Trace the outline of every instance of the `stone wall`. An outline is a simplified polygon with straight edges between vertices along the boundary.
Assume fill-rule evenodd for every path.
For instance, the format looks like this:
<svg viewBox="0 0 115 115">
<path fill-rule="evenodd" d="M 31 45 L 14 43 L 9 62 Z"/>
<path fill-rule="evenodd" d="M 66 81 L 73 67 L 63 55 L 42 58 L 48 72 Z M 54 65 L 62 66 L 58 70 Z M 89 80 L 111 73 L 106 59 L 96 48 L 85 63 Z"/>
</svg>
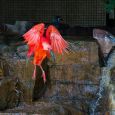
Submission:
<svg viewBox="0 0 115 115">
<path fill-rule="evenodd" d="M 96 99 L 96 93 L 98 92 L 100 77 L 100 69 L 98 61 L 98 47 L 96 43 L 97 42 L 79 41 L 71 41 L 71 43 L 75 45 L 74 49 L 75 51 L 68 54 L 66 54 L 61 57 L 62 56 L 57 56 L 56 61 L 55 63 L 50 60 L 48 60 L 44 61 L 43 66 L 46 72 L 47 77 L 47 81 L 46 84 L 44 84 L 41 76 L 41 72 L 38 67 L 37 72 L 37 78 L 34 82 L 31 78 L 33 71 L 33 66 L 30 60 L 27 64 L 25 60 L 21 59 L 16 61 L 12 60 L 15 62 L 14 68 L 14 72 L 12 78 L 11 76 L 7 77 L 10 78 L 11 82 L 5 80 L 7 78 L 2 78 L 1 83 L 1 88 L 4 89 L 5 87 L 4 83 L 8 84 L 13 82 L 13 84 L 16 79 L 13 78 L 18 78 L 20 82 L 19 83 L 21 87 L 18 86 L 18 90 L 23 92 L 21 99 L 21 101 L 29 103 L 33 101 L 41 101 L 39 100 L 59 103 L 59 102 L 64 104 L 65 105 L 72 105 L 77 110 L 82 111 L 87 114 L 90 110 L 90 103 L 95 97 Z M 96 112 L 103 112 L 101 113 L 108 111 L 108 106 L 109 104 L 107 94 L 101 99 L 100 104 L 97 108 Z M 11 88 L 13 87 L 13 92 L 15 88 L 16 89 L 15 83 Z M 5 91 L 4 91 L 3 95 L 6 95 L 3 97 L 7 97 L 7 95 Z M 6 100 L 4 100 L 4 103 L 6 103 Z M 4 79 L 6 82 L 3 82 Z M 0 96 L 1 98 L 4 96 Z M 2 100 L 1 103 L 3 103 Z"/>
</svg>

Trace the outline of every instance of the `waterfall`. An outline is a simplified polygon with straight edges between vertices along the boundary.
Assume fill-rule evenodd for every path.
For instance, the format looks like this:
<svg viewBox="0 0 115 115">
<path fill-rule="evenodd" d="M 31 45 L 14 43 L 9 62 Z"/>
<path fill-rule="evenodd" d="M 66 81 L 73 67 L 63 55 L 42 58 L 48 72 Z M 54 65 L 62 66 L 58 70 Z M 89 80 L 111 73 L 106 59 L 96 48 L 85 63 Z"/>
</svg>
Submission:
<svg viewBox="0 0 115 115">
<path fill-rule="evenodd" d="M 99 104 L 100 101 L 103 96 L 103 94 L 105 90 L 109 85 L 110 81 L 110 70 L 108 68 L 104 67 L 103 69 L 102 67 L 101 74 L 100 78 L 101 77 L 100 79 L 99 88 L 98 94 L 97 92 L 96 96 L 97 98 L 92 102 L 90 106 L 91 108 L 91 115 L 95 115 L 95 113 L 96 109 Z"/>
<path fill-rule="evenodd" d="M 91 115 L 94 115 L 97 107 L 99 104 L 100 99 L 104 96 L 103 95 L 104 90 L 111 88 L 110 87 L 110 75 L 111 73 L 110 72 L 113 67 L 115 67 L 115 50 L 113 50 L 108 57 L 107 64 L 107 66 L 100 69 L 102 70 L 101 73 L 100 79 L 101 78 L 99 85 L 99 90 L 96 96 L 97 96 L 97 99 L 94 100 L 94 102 L 92 102 L 90 106 L 91 108 Z"/>
</svg>

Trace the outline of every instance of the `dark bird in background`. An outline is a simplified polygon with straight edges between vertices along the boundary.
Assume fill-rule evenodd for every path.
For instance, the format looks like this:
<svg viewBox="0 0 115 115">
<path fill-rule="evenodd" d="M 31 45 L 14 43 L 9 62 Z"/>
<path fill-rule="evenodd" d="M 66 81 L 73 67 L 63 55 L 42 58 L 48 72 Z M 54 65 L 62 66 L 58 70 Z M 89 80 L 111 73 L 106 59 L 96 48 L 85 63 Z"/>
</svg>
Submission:
<svg viewBox="0 0 115 115">
<path fill-rule="evenodd" d="M 15 42 L 23 40 L 22 37 L 22 35 L 30 29 L 34 24 L 32 22 L 26 21 L 17 21 L 13 24 L 15 25 L 7 24 L 0 24 L 0 35 L 3 36 L 4 36 L 4 41 L 6 44 L 10 44 L 11 42 Z"/>
<path fill-rule="evenodd" d="M 55 16 L 52 21 L 52 24 L 57 28 L 59 28 L 60 24 L 64 21 L 60 16 Z"/>
<path fill-rule="evenodd" d="M 53 19 L 51 24 L 53 25 L 60 31 L 61 35 L 67 35 L 67 30 L 71 28 L 70 27 L 64 20 L 61 16 L 55 16 Z"/>
<path fill-rule="evenodd" d="M 106 66 L 107 65 L 107 61 L 109 57 L 109 54 L 110 56 L 111 52 L 113 52 L 113 51 L 115 48 L 114 49 L 115 43 L 115 37 L 110 33 L 104 30 L 98 29 L 93 29 L 93 39 L 94 37 L 97 41 L 97 42 L 99 45 L 98 53 L 99 57 L 99 62 L 101 67 Z"/>
</svg>

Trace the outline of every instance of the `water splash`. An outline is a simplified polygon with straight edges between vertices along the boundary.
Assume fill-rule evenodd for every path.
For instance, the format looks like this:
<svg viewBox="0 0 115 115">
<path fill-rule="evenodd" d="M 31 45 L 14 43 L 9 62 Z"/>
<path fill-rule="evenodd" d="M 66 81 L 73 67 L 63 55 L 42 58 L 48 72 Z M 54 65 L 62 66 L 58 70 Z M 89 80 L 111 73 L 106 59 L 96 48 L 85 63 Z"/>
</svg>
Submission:
<svg viewBox="0 0 115 115">
<path fill-rule="evenodd" d="M 96 96 L 99 97 L 93 102 L 94 103 L 90 105 L 91 109 L 91 115 L 94 115 L 97 107 L 99 104 L 99 102 L 103 95 L 104 90 L 109 87 L 110 83 L 110 73 L 111 69 L 115 67 L 115 50 L 113 49 L 108 57 L 107 63 L 106 67 L 103 67 L 101 73 L 101 77 L 100 75 L 101 78 L 99 88 L 99 90 Z"/>
</svg>

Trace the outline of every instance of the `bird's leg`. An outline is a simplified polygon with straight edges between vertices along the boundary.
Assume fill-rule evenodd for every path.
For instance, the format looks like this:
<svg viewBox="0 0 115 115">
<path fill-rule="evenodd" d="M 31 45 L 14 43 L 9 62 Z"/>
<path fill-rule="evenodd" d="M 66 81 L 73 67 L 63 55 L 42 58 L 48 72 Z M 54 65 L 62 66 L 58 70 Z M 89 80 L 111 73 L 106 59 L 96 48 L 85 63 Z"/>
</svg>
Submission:
<svg viewBox="0 0 115 115">
<path fill-rule="evenodd" d="M 46 81 L 46 77 L 45 72 L 40 64 L 39 66 L 42 72 L 42 76 L 45 84 Z"/>
<path fill-rule="evenodd" d="M 36 77 L 36 65 L 34 65 L 34 70 L 32 78 L 34 81 Z"/>
</svg>

